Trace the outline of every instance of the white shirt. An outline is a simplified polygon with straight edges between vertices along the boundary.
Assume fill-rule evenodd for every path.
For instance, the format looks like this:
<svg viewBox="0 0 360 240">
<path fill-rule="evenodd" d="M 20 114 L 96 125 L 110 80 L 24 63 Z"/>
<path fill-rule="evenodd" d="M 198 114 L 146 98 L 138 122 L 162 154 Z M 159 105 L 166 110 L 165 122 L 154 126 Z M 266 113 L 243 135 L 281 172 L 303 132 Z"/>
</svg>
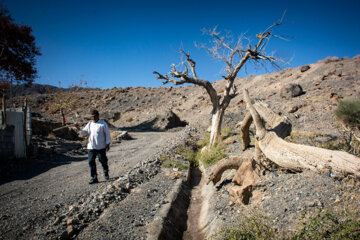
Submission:
<svg viewBox="0 0 360 240">
<path fill-rule="evenodd" d="M 110 144 L 111 140 L 110 133 L 107 125 L 105 121 L 101 120 L 96 121 L 98 122 L 90 121 L 80 132 L 82 135 L 89 136 L 89 141 L 87 145 L 87 149 L 97 149 L 95 150 L 105 149 L 107 144 Z"/>
</svg>

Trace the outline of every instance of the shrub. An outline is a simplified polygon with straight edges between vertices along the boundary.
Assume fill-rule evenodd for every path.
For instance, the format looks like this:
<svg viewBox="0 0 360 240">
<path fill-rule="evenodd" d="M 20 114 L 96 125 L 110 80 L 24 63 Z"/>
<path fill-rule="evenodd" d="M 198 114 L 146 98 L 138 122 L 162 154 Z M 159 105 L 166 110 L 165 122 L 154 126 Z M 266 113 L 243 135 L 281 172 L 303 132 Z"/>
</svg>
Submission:
<svg viewBox="0 0 360 240">
<path fill-rule="evenodd" d="M 191 146 L 178 146 L 176 149 L 176 153 L 181 155 L 183 157 L 189 162 L 191 166 L 198 166 L 198 162 L 196 158 L 196 150 L 198 149 L 195 149 Z"/>
<path fill-rule="evenodd" d="M 339 58 L 335 56 L 333 57 L 327 57 L 323 60 L 318 61 L 321 62 L 326 63 L 337 62 L 341 60 L 341 58 Z"/>
<path fill-rule="evenodd" d="M 235 226 L 223 229 L 209 238 L 209 239 L 236 240 L 270 240 L 274 239 L 295 240 L 321 240 L 325 239 L 334 240 L 340 240 L 360 239 L 360 220 L 356 218 L 354 214 L 337 214 L 319 209 L 312 212 L 303 211 L 296 229 L 294 233 L 285 237 L 280 235 L 278 229 L 273 226 L 269 218 L 260 213 L 253 213 L 246 216 L 242 216 L 241 221 Z"/>
<path fill-rule="evenodd" d="M 352 127 L 356 127 L 360 126 L 360 99 L 352 98 L 347 98 L 339 101 L 336 109 L 335 110 L 335 115 L 338 119 Z"/>
<path fill-rule="evenodd" d="M 223 152 L 223 151 L 225 147 L 224 143 L 220 142 L 210 149 L 208 149 L 205 151 L 201 152 L 201 148 L 198 152 L 196 156 L 197 162 L 199 162 L 203 163 L 205 167 L 211 166 L 212 165 L 219 161 L 227 156 L 227 154 Z"/>
<path fill-rule="evenodd" d="M 173 167 L 178 168 L 180 170 L 184 170 L 188 168 L 188 164 L 185 162 L 172 159 L 165 155 L 161 155 L 159 158 L 159 159 L 161 162 L 163 167 L 169 167 L 167 168 Z"/>
<path fill-rule="evenodd" d="M 311 239 L 317 240 L 324 239 L 343 239 L 341 240 L 350 239 L 360 239 L 360 221 L 353 216 L 349 215 L 344 218 L 338 215 L 327 211 L 323 211 L 320 209 L 315 212 L 307 213 L 304 211 L 301 217 L 299 226 L 294 234 L 290 238 L 290 240 Z"/>
<path fill-rule="evenodd" d="M 197 144 L 198 148 L 201 148 L 205 146 L 208 146 L 210 142 L 210 135 L 211 134 L 207 133 L 204 138 L 198 141 Z"/>
<path fill-rule="evenodd" d="M 351 150 L 350 149 L 348 145 L 343 141 L 342 140 L 339 140 L 335 141 L 331 141 L 323 143 L 318 145 L 318 147 L 327 149 L 332 150 L 342 150 L 347 152 Z"/>
<path fill-rule="evenodd" d="M 223 138 L 227 138 L 233 135 L 234 135 L 234 134 L 231 128 L 227 126 L 226 126 L 222 128 L 221 131 L 221 135 Z"/>
<path fill-rule="evenodd" d="M 209 238 L 211 239 L 234 240 L 253 240 L 251 239 L 258 240 L 267 240 L 276 239 L 275 235 L 276 229 L 272 225 L 269 218 L 258 213 L 256 213 L 249 216 L 244 216 L 240 222 L 236 226 L 222 230 Z"/>
</svg>

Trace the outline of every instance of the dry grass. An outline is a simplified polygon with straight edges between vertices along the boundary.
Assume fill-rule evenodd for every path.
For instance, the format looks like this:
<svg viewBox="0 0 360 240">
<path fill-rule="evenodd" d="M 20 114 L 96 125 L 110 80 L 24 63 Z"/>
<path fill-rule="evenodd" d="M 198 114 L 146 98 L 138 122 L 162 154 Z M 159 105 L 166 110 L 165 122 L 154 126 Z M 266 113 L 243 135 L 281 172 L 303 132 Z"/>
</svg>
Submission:
<svg viewBox="0 0 360 240">
<path fill-rule="evenodd" d="M 132 122 L 134 119 L 131 117 L 128 118 L 124 121 L 128 122 Z"/>
<path fill-rule="evenodd" d="M 118 135 L 119 137 L 120 133 L 118 132 L 111 132 L 110 135 L 112 140 L 116 139 Z"/>
</svg>

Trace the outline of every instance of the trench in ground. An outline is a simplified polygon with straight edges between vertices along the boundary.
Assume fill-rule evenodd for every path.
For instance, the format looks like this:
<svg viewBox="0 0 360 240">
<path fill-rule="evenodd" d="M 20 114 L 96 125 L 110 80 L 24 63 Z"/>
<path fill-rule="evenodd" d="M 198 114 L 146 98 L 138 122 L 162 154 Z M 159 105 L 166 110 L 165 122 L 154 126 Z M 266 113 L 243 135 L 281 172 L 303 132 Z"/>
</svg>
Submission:
<svg viewBox="0 0 360 240">
<path fill-rule="evenodd" d="M 191 167 L 189 170 L 189 174 L 188 181 L 183 183 L 180 190 L 177 195 L 163 224 L 161 233 L 158 239 L 177 239 L 192 240 L 204 239 L 205 235 L 204 227 L 205 225 L 201 216 L 204 202 L 201 189 L 205 180 L 202 176 L 203 174 L 199 168 Z"/>
</svg>

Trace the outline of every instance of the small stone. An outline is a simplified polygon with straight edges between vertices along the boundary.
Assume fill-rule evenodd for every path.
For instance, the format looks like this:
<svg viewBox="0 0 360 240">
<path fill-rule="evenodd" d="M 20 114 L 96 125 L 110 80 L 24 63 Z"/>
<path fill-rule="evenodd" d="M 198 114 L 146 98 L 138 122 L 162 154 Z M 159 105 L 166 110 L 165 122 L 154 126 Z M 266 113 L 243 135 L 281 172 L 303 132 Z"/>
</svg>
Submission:
<svg viewBox="0 0 360 240">
<path fill-rule="evenodd" d="M 73 236 L 75 234 L 76 230 L 76 228 L 71 225 L 69 226 L 68 226 L 66 231 L 67 231 L 69 237 Z"/>
<path fill-rule="evenodd" d="M 30 229 L 32 227 L 29 225 L 25 225 L 27 226 L 23 227 L 23 231 L 26 231 Z"/>
<path fill-rule="evenodd" d="M 60 223 L 61 220 L 60 217 L 57 217 L 54 222 L 53 222 L 49 225 L 52 226 L 59 224 L 57 223 Z"/>
<path fill-rule="evenodd" d="M 300 70 L 302 72 L 304 72 L 310 69 L 310 66 L 308 65 L 304 65 L 306 66 L 302 66 Z"/>
<path fill-rule="evenodd" d="M 298 109 L 298 106 L 295 106 L 291 107 L 291 109 L 287 112 L 289 113 L 293 113 L 297 111 L 298 111 L 299 107 Z"/>
<path fill-rule="evenodd" d="M 71 215 L 76 211 L 78 210 L 78 207 L 75 205 L 71 205 L 70 207 L 69 205 L 69 210 L 68 214 Z"/>
<path fill-rule="evenodd" d="M 66 222 L 67 225 L 72 225 L 77 224 L 77 221 L 74 219 L 68 219 Z"/>
<path fill-rule="evenodd" d="M 70 237 L 67 231 L 65 231 L 61 234 L 60 239 L 61 240 L 66 240 L 70 238 Z"/>
<path fill-rule="evenodd" d="M 278 177 L 278 174 L 275 172 L 270 172 L 270 177 L 273 178 Z"/>
</svg>

